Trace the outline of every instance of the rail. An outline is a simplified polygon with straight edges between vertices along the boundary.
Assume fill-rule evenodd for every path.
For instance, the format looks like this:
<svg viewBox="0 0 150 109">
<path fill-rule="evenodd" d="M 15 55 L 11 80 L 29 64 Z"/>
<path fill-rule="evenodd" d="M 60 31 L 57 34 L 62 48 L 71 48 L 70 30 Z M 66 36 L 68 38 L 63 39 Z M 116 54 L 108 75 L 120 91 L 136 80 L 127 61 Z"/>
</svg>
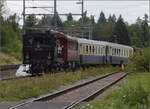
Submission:
<svg viewBox="0 0 150 109">
<path fill-rule="evenodd" d="M 84 95 L 84 97 L 80 97 L 75 100 L 72 96 L 71 98 L 73 98 L 73 102 L 71 104 L 61 108 L 64 109 L 70 109 L 74 107 L 80 103 L 84 101 L 88 101 L 94 98 L 101 93 L 114 84 L 123 78 L 128 74 L 126 73 L 112 72 L 114 73 L 111 73 L 98 77 L 94 79 L 80 84 L 63 90 L 52 94 L 48 94 L 37 98 L 35 98 L 26 102 L 22 103 L 19 104 L 8 109 L 16 109 L 27 104 L 32 103 L 38 101 L 48 101 L 50 102 L 54 100 L 54 102 L 56 98 L 57 99 L 62 96 L 62 99 L 66 95 L 64 94 L 70 93 L 72 90 L 72 93 L 77 92 L 79 91 L 73 91 L 76 90 L 82 90 L 82 88 L 85 88 L 85 90 L 88 85 L 93 85 L 97 83 L 98 81 L 100 82 L 104 81 L 105 78 L 109 79 L 109 78 L 114 76 L 115 77 L 116 75 L 116 78 L 109 81 L 108 84 L 107 84 L 102 87 L 101 87 L 94 91 L 91 92 L 94 92 L 87 95 Z M 73 94 L 70 95 L 73 96 Z"/>
</svg>

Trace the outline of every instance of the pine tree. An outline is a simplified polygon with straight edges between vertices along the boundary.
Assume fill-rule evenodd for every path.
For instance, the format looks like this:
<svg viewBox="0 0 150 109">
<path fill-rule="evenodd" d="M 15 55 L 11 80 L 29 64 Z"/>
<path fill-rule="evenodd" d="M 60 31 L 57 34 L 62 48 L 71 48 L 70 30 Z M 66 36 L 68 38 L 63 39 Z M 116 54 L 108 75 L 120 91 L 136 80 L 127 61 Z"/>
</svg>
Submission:
<svg viewBox="0 0 150 109">
<path fill-rule="evenodd" d="M 108 22 L 110 22 L 114 24 L 116 23 L 116 17 L 114 13 L 112 17 L 111 14 L 108 19 Z"/>
<path fill-rule="evenodd" d="M 93 15 L 90 16 L 92 25 L 96 24 L 95 23 L 95 19 Z"/>
<path fill-rule="evenodd" d="M 68 22 L 73 21 L 73 18 L 71 13 L 69 13 L 67 17 L 67 21 L 70 21 Z"/>
<path fill-rule="evenodd" d="M 98 24 L 105 24 L 106 23 L 106 19 L 104 14 L 102 10 L 101 12 L 98 20 Z"/>
<path fill-rule="evenodd" d="M 142 20 L 139 16 L 136 21 L 136 25 L 137 23 L 140 27 L 142 24 Z"/>
<path fill-rule="evenodd" d="M 62 18 L 60 18 L 58 13 L 56 13 L 56 23 L 57 27 L 63 27 L 63 23 L 61 19 Z M 52 26 L 55 26 L 55 18 L 53 16 L 52 21 Z"/>
<path fill-rule="evenodd" d="M 2 16 L 2 15 L 5 11 L 4 5 L 5 1 L 6 0 L 0 0 L 0 16 Z"/>
<path fill-rule="evenodd" d="M 128 34 L 127 28 L 122 17 L 121 18 L 121 14 L 117 21 L 114 31 L 114 33 L 112 37 L 113 40 L 111 41 L 116 42 L 122 44 L 129 45 L 130 44 L 130 40 Z"/>
<path fill-rule="evenodd" d="M 46 26 L 51 27 L 52 25 L 52 17 L 50 16 L 43 16 L 41 20 L 39 21 L 39 25 L 44 26 Z"/>
<path fill-rule="evenodd" d="M 148 24 L 148 15 L 146 13 L 143 18 L 144 20 L 143 19 L 142 23 L 141 27 L 142 25 L 143 35 L 142 40 L 143 42 L 143 46 L 148 46 L 149 35 Z"/>
<path fill-rule="evenodd" d="M 26 19 L 26 25 L 25 23 L 26 27 L 34 27 L 37 23 L 38 20 L 37 19 L 35 15 L 28 15 Z"/>
<path fill-rule="evenodd" d="M 108 20 L 108 22 L 112 22 L 112 17 L 110 13 Z"/>
<path fill-rule="evenodd" d="M 115 25 L 116 21 L 116 17 L 114 13 L 112 16 L 112 21 Z"/>
</svg>

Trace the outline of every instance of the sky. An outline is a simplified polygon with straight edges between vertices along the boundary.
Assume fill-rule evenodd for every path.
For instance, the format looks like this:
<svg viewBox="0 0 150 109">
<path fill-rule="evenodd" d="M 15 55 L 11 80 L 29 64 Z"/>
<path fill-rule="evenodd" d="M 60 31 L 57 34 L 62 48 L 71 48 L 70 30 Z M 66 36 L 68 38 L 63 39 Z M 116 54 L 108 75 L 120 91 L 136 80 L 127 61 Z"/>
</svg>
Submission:
<svg viewBox="0 0 150 109">
<path fill-rule="evenodd" d="M 84 11 L 87 11 L 88 16 L 93 15 L 94 15 L 96 20 L 97 20 L 101 11 L 103 11 L 106 17 L 107 18 L 108 18 L 110 14 L 115 14 L 117 18 L 118 18 L 120 14 L 121 14 L 125 21 L 129 23 L 130 24 L 135 23 L 137 17 L 143 18 L 143 17 L 145 13 L 149 15 L 149 4 L 150 2 L 148 0 L 140 1 L 139 0 L 137 1 L 132 0 L 132 1 L 112 1 L 94 1 L 90 0 L 92 1 L 84 1 Z M 57 9 L 58 13 L 67 13 L 71 12 L 72 13 L 76 13 L 80 14 L 81 12 L 81 5 L 76 3 L 79 1 L 75 1 L 73 0 L 71 1 L 57 1 Z M 10 0 L 6 2 L 7 10 L 7 15 L 12 15 L 10 14 L 17 13 L 22 19 L 23 6 L 23 2 L 18 0 L 19 1 L 12 1 Z M 30 6 L 53 7 L 53 1 L 33 1 L 35 0 L 26 2 L 26 6 Z M 53 9 L 28 9 L 27 8 L 26 13 L 44 13 L 48 14 L 49 13 L 53 13 Z M 74 19 L 77 19 L 82 16 L 74 16 Z M 62 17 L 63 20 L 67 19 L 65 18 L 67 17 Z M 22 24 L 22 20 L 21 19 L 20 24 Z"/>
</svg>

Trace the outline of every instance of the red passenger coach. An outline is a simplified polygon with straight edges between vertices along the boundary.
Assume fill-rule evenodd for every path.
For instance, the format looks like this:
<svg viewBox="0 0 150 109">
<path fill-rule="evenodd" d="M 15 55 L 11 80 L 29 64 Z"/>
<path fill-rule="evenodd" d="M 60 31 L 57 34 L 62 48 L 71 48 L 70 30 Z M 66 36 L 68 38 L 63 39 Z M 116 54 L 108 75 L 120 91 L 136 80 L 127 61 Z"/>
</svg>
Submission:
<svg viewBox="0 0 150 109">
<path fill-rule="evenodd" d="M 67 57 L 66 61 L 70 61 L 73 62 L 77 61 L 78 55 L 78 45 L 77 40 L 72 38 L 73 37 L 67 37 L 67 52 L 66 50 Z"/>
<path fill-rule="evenodd" d="M 65 35 L 62 33 L 58 33 L 54 32 L 52 33 L 56 36 L 54 37 L 57 37 L 58 42 L 60 42 L 60 46 L 62 47 L 62 58 L 64 62 L 76 62 L 78 58 L 78 43 L 76 39 L 72 37 Z"/>
</svg>

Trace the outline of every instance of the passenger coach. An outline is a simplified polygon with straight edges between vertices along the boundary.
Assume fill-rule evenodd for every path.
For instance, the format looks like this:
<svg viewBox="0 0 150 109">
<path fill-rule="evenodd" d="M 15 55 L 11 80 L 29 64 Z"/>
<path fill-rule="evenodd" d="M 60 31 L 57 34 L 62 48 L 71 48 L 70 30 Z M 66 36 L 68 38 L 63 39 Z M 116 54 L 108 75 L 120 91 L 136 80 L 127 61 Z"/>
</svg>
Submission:
<svg viewBox="0 0 150 109">
<path fill-rule="evenodd" d="M 78 53 L 80 57 L 80 64 L 92 64 L 90 65 L 95 64 L 123 64 L 127 63 L 129 59 L 131 59 L 132 54 L 133 56 L 133 49 L 132 47 L 119 44 L 113 43 L 102 41 L 86 40 L 88 39 L 77 38 L 79 47 L 78 46 L 79 50 Z"/>
</svg>

